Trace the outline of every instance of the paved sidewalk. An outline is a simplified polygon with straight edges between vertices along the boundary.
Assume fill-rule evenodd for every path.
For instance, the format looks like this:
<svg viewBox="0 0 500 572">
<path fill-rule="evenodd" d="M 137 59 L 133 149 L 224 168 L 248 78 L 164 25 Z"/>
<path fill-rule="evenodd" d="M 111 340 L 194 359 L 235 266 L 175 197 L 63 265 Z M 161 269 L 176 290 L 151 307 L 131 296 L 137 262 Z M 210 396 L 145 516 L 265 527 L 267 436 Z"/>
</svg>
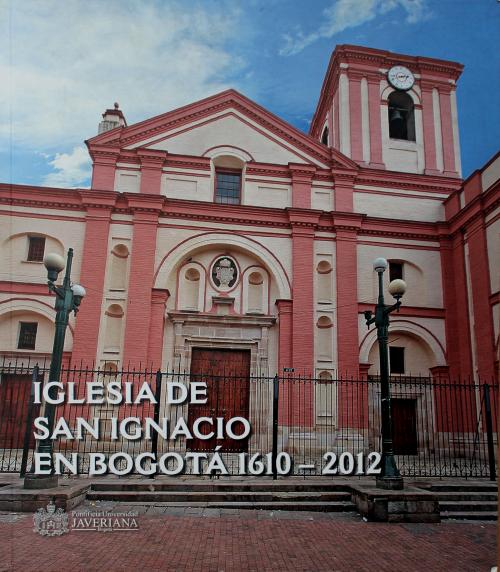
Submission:
<svg viewBox="0 0 500 572">
<path fill-rule="evenodd" d="M 475 522 L 448 522 L 436 525 L 367 523 L 350 514 L 289 512 L 245 511 L 134 506 L 112 503 L 86 504 L 75 510 L 139 510 L 139 531 L 92 532 L 74 531 L 56 538 L 43 537 L 33 531 L 33 515 L 24 513 L 0 513 L 0 571 L 110 571 L 183 571 L 200 570 L 204 572 L 259 571 L 334 571 L 345 572 L 382 571 L 427 572 L 447 570 L 473 572 L 489 571 L 496 558 L 496 523 Z"/>
</svg>

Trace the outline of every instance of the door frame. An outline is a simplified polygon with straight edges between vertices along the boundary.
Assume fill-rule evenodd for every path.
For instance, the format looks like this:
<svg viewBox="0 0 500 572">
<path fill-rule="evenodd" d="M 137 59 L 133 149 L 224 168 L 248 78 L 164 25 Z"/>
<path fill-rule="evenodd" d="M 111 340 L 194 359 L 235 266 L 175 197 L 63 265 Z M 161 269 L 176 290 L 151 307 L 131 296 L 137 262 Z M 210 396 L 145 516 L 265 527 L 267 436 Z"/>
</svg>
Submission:
<svg viewBox="0 0 500 572">
<path fill-rule="evenodd" d="M 248 349 L 240 349 L 221 347 L 216 348 L 212 347 L 197 346 L 192 348 L 191 349 L 191 358 L 194 350 L 209 352 L 220 352 L 225 351 L 231 353 L 245 354 L 247 362 L 244 366 L 248 367 L 248 373 L 244 375 L 248 378 L 247 393 L 245 407 L 245 418 L 249 420 L 250 414 L 251 397 L 250 393 L 251 387 L 250 381 L 251 375 L 251 351 Z M 249 443 L 251 435 L 244 441 L 244 445 L 240 451 L 220 451 L 226 453 L 236 453 L 249 451 L 248 450 Z M 218 407 L 214 414 L 214 418 L 220 416 L 224 417 L 224 410 L 220 411 L 219 411 Z M 189 423 L 191 406 L 188 404 L 187 413 L 188 424 Z M 191 359 L 190 364 L 190 376 L 193 374 L 192 369 L 193 361 Z M 214 385 L 217 384 L 217 380 L 215 380 Z M 240 443 L 239 441 L 235 441 L 236 444 Z M 194 451 L 199 449 L 190 449 Z M 232 415 L 236 412 L 232 411 Z M 214 439 L 214 447 L 216 441 Z M 208 440 L 207 444 L 211 442 Z"/>
</svg>

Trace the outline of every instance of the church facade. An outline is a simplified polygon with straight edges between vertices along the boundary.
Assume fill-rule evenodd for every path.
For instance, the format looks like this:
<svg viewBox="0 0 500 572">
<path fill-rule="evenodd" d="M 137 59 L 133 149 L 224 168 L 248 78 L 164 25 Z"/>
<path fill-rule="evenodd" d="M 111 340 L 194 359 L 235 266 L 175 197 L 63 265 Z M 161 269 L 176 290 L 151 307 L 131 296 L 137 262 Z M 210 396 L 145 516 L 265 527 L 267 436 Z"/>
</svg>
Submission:
<svg viewBox="0 0 500 572">
<path fill-rule="evenodd" d="M 0 283 L 0 352 L 23 361 L 28 356 L 50 356 L 55 315 L 42 261 L 44 253 L 74 250 L 73 279 L 88 291 L 77 318 L 72 317 L 65 348 L 65 363 L 112 367 L 195 368 L 209 360 L 230 371 L 244 363 L 250 372 L 281 373 L 285 367 L 325 380 L 341 375 L 362 376 L 378 373 L 376 331 L 367 330 L 363 313 L 376 303 L 377 285 L 371 262 L 380 255 L 390 261 L 386 279 L 403 278 L 408 286 L 400 311 L 392 316 L 390 335 L 391 374 L 492 379 L 497 367 L 500 308 L 499 154 L 464 181 L 461 173 L 456 91 L 463 66 L 453 62 L 345 45 L 333 51 L 309 133 L 301 132 L 236 91 L 229 90 L 130 126 L 118 105 L 104 113 L 98 134 L 86 141 L 93 164 L 91 189 L 66 189 L 0 184 L 2 277 Z"/>
</svg>

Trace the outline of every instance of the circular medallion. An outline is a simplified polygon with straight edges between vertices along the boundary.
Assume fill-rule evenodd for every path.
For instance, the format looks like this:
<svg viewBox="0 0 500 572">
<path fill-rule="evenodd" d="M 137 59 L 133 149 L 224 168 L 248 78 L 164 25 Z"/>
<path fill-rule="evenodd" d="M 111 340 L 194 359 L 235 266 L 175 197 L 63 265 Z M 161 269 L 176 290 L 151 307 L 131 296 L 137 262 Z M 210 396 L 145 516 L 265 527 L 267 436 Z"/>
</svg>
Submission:
<svg viewBox="0 0 500 572">
<path fill-rule="evenodd" d="M 217 288 L 221 290 L 229 290 L 235 285 L 238 279 L 238 269 L 234 260 L 227 256 L 218 257 L 213 264 L 211 274 L 212 281 Z"/>
<path fill-rule="evenodd" d="M 404 66 L 396 65 L 389 70 L 387 75 L 389 83 L 396 89 L 406 91 L 412 88 L 413 84 L 414 86 L 415 79 L 412 73 L 409 69 Z"/>
</svg>

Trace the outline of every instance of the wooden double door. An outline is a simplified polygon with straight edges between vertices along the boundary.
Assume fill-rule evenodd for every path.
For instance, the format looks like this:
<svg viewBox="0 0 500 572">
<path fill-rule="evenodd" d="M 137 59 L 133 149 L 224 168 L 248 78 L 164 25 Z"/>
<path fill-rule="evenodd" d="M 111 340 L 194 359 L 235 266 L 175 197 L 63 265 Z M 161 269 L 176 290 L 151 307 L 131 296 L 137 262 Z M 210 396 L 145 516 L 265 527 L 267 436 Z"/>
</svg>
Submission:
<svg viewBox="0 0 500 572">
<path fill-rule="evenodd" d="M 26 428 L 31 387 L 31 375 L 6 374 L 2 374 L 0 378 L 0 448 L 20 449 L 23 448 L 24 439 Z M 36 418 L 39 414 L 39 405 L 35 405 L 33 410 L 32 419 Z M 34 436 L 31 432 L 30 447 L 34 447 Z"/>
<path fill-rule="evenodd" d="M 417 400 L 405 398 L 391 398 L 391 404 L 393 435 L 393 442 L 394 454 L 399 455 L 416 455 L 418 451 L 417 420 Z"/>
<path fill-rule="evenodd" d="M 189 404 L 188 423 L 192 429 L 194 421 L 201 417 L 207 417 L 213 420 L 213 429 L 207 423 L 200 425 L 200 432 L 207 435 L 216 428 L 216 418 L 224 418 L 224 424 L 233 417 L 242 417 L 248 420 L 249 410 L 250 388 L 250 351 L 242 350 L 194 348 L 192 352 L 191 369 L 191 381 L 204 381 L 207 385 L 207 404 Z M 192 451 L 213 451 L 217 446 L 221 446 L 220 452 L 245 452 L 248 448 L 248 438 L 242 440 L 229 438 L 219 439 L 215 436 L 209 439 L 194 438 L 187 441 L 187 448 Z M 243 433 L 243 426 L 238 423 L 233 425 L 233 431 L 239 435 Z"/>
</svg>

